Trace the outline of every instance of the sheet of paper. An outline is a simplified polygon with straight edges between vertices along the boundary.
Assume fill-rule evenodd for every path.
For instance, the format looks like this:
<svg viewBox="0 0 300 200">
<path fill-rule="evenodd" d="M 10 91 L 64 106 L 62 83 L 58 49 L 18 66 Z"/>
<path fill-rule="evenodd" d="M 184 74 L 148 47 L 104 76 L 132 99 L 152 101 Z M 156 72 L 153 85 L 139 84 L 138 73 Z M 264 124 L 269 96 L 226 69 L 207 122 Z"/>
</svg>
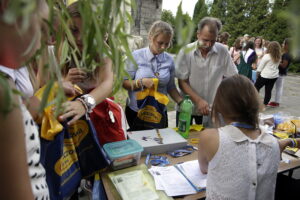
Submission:
<svg viewBox="0 0 300 200">
<path fill-rule="evenodd" d="M 123 200 L 159 200 L 159 198 L 156 192 L 152 190 L 149 186 L 149 184 L 144 177 L 142 170 L 136 170 L 130 172 L 118 175 L 111 177 L 111 179 L 113 183 L 116 187 Z"/>
<path fill-rule="evenodd" d="M 198 160 L 192 160 L 194 161 L 183 162 L 185 163 L 177 164 L 177 165 L 179 168 L 186 176 L 196 187 L 201 188 L 206 188 L 207 175 L 202 173 L 199 166 Z"/>
<path fill-rule="evenodd" d="M 169 196 L 178 196 L 183 195 L 194 194 L 197 192 L 196 191 L 183 175 L 173 166 L 170 166 L 166 167 L 155 167 L 155 169 L 154 169 L 157 182 L 162 185 L 164 189 L 166 194 Z"/>
<path fill-rule="evenodd" d="M 153 176 L 155 184 L 156 190 L 164 190 L 164 188 L 162 184 L 162 180 L 160 178 L 160 174 L 161 176 L 159 169 L 159 167 L 153 166 L 149 169 L 150 174 Z"/>
</svg>

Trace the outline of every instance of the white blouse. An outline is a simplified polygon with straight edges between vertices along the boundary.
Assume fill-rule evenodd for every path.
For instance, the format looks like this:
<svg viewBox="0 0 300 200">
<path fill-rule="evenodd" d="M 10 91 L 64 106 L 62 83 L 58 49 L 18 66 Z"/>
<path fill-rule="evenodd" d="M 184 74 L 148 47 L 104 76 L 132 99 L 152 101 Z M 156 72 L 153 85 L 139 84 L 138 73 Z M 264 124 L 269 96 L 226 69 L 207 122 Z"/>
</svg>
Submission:
<svg viewBox="0 0 300 200">
<path fill-rule="evenodd" d="M 261 60 L 258 66 L 257 71 L 257 72 L 261 72 L 261 77 L 269 79 L 273 79 L 278 77 L 279 75 L 279 71 L 278 66 L 279 68 L 280 61 L 276 62 L 273 61 L 270 55 L 271 54 L 265 54 Z"/>
<path fill-rule="evenodd" d="M 208 168 L 206 200 L 217 199 L 234 199 L 239 200 L 243 199 L 252 200 L 263 200 L 274 199 L 275 188 L 277 172 L 280 160 L 280 154 L 279 145 L 276 139 L 272 136 L 262 131 L 262 133 L 257 139 L 253 140 L 244 135 L 239 129 L 231 125 L 226 126 L 218 129 L 219 133 L 219 147 L 217 152 L 209 164 Z"/>
</svg>

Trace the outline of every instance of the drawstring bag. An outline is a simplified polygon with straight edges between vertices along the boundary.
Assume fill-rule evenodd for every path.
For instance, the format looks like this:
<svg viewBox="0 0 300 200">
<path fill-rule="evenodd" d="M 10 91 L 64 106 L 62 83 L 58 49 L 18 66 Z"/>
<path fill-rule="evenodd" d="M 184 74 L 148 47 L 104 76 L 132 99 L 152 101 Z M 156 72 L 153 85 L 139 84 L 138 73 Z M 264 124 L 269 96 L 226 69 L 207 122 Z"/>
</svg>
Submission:
<svg viewBox="0 0 300 200">
<path fill-rule="evenodd" d="M 125 140 L 127 139 L 127 134 L 126 119 L 125 114 L 121 106 L 112 100 L 108 98 L 106 98 L 94 108 L 92 113 L 90 113 L 90 117 L 96 130 L 97 134 L 97 136 L 101 145 L 103 145 L 107 143 Z"/>
<path fill-rule="evenodd" d="M 67 129 L 63 128 L 61 132 L 55 136 L 54 140 L 50 141 L 41 138 L 41 161 L 46 171 L 46 179 L 49 189 L 50 198 L 54 200 L 62 199 L 70 197 L 76 192 L 78 187 L 79 187 L 82 176 L 80 166 L 78 159 L 78 155 L 76 151 L 75 146 L 71 137 Z M 65 126 L 66 122 L 62 124 L 64 128 Z"/>
<path fill-rule="evenodd" d="M 46 179 L 49 189 L 51 199 L 63 199 L 71 197 L 74 192 L 76 192 L 82 178 L 93 176 L 93 175 L 109 165 L 109 161 L 103 149 L 98 142 L 95 130 L 90 120 L 85 116 L 78 120 L 72 125 L 67 125 L 67 120 L 61 123 L 57 121 L 56 117 L 54 115 L 50 105 L 44 109 L 44 113 L 41 128 L 41 161 L 46 171 Z M 56 87 L 51 88 L 49 96 L 53 98 L 48 98 L 48 102 L 54 100 L 57 90 L 57 85 Z M 46 88 L 43 87 L 38 91 L 36 96 L 40 98 Z"/>
<path fill-rule="evenodd" d="M 143 130 L 159 128 L 166 128 L 167 126 L 167 120 L 166 105 L 168 104 L 169 100 L 167 96 L 157 91 L 158 85 L 158 80 L 157 78 L 153 78 L 153 87 L 151 88 L 147 88 L 143 90 L 136 93 L 137 107 L 138 105 L 139 110 L 137 114 L 137 118 L 134 121 L 134 130 Z"/>
</svg>

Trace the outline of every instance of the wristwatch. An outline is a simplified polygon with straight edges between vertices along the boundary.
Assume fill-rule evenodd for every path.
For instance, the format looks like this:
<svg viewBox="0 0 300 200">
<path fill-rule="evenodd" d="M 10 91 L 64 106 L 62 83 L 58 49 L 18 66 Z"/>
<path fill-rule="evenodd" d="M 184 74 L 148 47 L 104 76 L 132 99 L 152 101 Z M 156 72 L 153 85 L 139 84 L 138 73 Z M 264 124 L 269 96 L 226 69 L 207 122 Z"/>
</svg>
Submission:
<svg viewBox="0 0 300 200">
<path fill-rule="evenodd" d="M 80 98 L 84 103 L 88 113 L 91 113 L 93 109 L 94 109 L 96 105 L 96 101 L 95 101 L 94 97 L 90 96 L 92 95 L 86 94 L 84 96 L 83 94 Z"/>
</svg>

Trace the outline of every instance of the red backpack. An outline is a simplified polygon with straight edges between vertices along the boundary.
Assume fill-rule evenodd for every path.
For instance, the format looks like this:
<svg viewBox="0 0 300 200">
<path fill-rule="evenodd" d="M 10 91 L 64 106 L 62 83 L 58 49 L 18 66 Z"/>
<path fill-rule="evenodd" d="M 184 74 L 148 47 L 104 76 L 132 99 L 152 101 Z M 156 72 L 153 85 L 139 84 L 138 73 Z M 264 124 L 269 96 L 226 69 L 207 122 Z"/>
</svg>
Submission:
<svg viewBox="0 0 300 200">
<path fill-rule="evenodd" d="M 101 145 L 111 142 L 119 141 L 128 139 L 127 138 L 127 134 L 126 129 L 127 131 L 126 119 L 125 114 L 121 106 L 112 100 L 108 98 L 106 98 L 103 102 L 99 103 L 93 110 L 93 111 L 90 115 L 91 120 L 96 130 L 98 139 Z"/>
</svg>

